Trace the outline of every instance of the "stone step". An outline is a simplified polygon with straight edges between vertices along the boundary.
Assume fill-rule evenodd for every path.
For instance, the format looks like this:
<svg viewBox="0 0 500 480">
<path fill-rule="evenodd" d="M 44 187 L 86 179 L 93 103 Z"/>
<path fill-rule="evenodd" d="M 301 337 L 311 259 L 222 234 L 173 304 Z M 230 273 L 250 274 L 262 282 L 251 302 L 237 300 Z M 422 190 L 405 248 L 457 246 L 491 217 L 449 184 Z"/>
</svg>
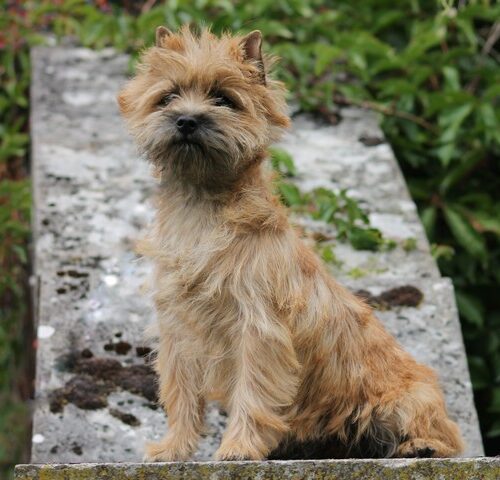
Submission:
<svg viewBox="0 0 500 480">
<path fill-rule="evenodd" d="M 488 458 L 432 459 L 355 460 L 290 461 L 246 462 L 193 462 L 142 464 L 119 463 L 111 464 L 47 465 L 42 466 L 32 465 L 20 465 L 16 467 L 15 480 L 136 480 L 140 479 L 163 480 L 246 480 L 250 479 L 337 480 L 355 479 L 374 480 L 496 480 L 500 477 L 500 457 Z"/>
<path fill-rule="evenodd" d="M 32 119 L 35 267 L 38 284 L 38 354 L 32 453 L 33 463 L 98 462 L 139 462 L 144 441 L 160 437 L 167 427 L 164 415 L 154 404 L 154 379 L 144 367 L 148 346 L 142 333 L 154 315 L 146 297 L 139 290 L 150 267 L 134 255 L 133 244 L 153 214 L 149 199 L 154 188 L 146 162 L 139 159 L 119 117 L 114 96 L 127 75 L 128 57 L 109 50 L 94 52 L 83 48 L 39 48 L 33 50 Z M 295 115 L 292 130 L 280 145 L 292 153 L 298 168 L 297 184 L 304 190 L 323 185 L 332 189 L 345 189 L 365 206 L 373 224 L 399 243 L 412 236 L 417 248 L 408 252 L 399 246 L 388 252 L 363 252 L 338 242 L 331 246 L 343 265 L 333 268 L 334 274 L 355 291 L 363 289 L 375 296 L 392 288 L 410 285 L 424 296 L 419 306 L 387 306 L 377 314 L 387 327 L 417 359 L 438 369 L 451 415 L 459 422 L 468 445 L 466 456 L 483 455 L 482 445 L 451 282 L 440 277 L 421 225 L 392 152 L 386 143 L 367 147 L 362 138 L 383 139 L 376 117 L 358 109 L 343 109 L 340 125 L 326 126 L 305 115 Z M 133 472 L 150 472 L 160 478 L 175 478 L 183 467 L 190 476 L 183 478 L 203 478 L 203 467 L 217 478 L 225 478 L 229 464 L 188 464 L 170 466 L 130 466 L 18 467 L 17 478 L 81 478 L 76 475 L 102 475 L 82 478 L 137 478 Z M 473 468 L 471 461 L 354 461 L 324 462 L 261 463 L 263 475 L 288 471 L 326 472 L 333 476 L 358 469 L 388 469 L 393 472 L 448 468 Z M 219 442 L 226 419 L 214 405 L 207 413 L 208 434 L 203 438 L 195 460 L 209 460 Z M 93 368 L 91 377 L 98 378 L 100 369 L 112 362 L 119 379 L 110 391 L 96 391 L 96 383 L 82 383 L 74 367 L 76 359 Z M 313 224 L 308 219 L 294 218 L 308 228 L 330 230 L 330 226 Z M 234 466 L 242 477 L 257 463 Z M 478 471 L 495 463 L 478 462 Z M 76 396 L 72 389 L 76 384 L 81 395 Z"/>
<path fill-rule="evenodd" d="M 58 389 L 70 384 L 80 377 L 71 370 L 71 361 L 82 352 L 92 352 L 94 359 L 104 363 L 106 359 L 120 362 L 125 368 L 145 363 L 136 353 L 144 345 L 142 332 L 144 325 L 130 317 L 129 304 L 121 302 L 125 295 L 133 295 L 132 291 L 123 291 L 122 286 L 130 284 L 128 278 L 119 285 L 105 285 L 105 280 L 94 279 L 98 286 L 90 291 L 87 301 L 106 302 L 80 319 L 61 316 L 53 336 L 39 339 L 44 356 L 39 366 L 39 375 L 44 375 L 42 387 L 37 390 L 37 408 L 35 414 L 35 441 L 32 452 L 33 462 L 77 462 L 82 460 L 95 462 L 138 461 L 142 458 L 142 445 L 148 440 L 159 440 L 169 426 L 162 411 L 152 409 L 152 403 L 146 398 L 149 390 L 141 391 L 142 395 L 118 388 L 105 397 L 106 407 L 84 409 L 77 407 L 83 402 L 90 405 L 94 395 L 93 391 L 70 402 L 58 411 L 51 412 L 51 400 Z M 397 296 L 393 301 L 396 305 L 385 305 L 376 314 L 388 329 L 417 360 L 432 366 L 438 372 L 451 416 L 458 421 L 467 443 L 466 456 L 483 455 L 482 445 L 463 348 L 451 283 L 448 279 L 414 279 L 373 280 L 353 280 L 347 285 L 354 291 L 365 290 L 374 296 L 402 286 L 412 286 L 410 299 L 402 296 L 399 300 L 407 305 L 398 306 Z M 210 460 L 219 444 L 227 417 L 214 405 L 210 405 L 206 417 L 207 431 L 195 456 L 196 460 Z M 69 318 L 75 322 L 73 328 L 69 330 L 63 324 Z M 420 294 L 423 298 L 417 307 L 411 306 L 413 300 L 417 301 Z M 113 345 L 117 351 L 109 350 Z"/>
</svg>

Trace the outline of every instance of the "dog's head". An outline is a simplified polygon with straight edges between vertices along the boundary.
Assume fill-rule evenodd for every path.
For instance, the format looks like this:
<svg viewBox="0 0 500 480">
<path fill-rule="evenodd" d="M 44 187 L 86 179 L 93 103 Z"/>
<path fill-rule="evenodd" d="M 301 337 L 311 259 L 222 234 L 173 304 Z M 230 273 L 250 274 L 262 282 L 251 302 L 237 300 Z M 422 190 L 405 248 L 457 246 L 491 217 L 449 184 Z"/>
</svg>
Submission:
<svg viewBox="0 0 500 480">
<path fill-rule="evenodd" d="M 268 78 L 265 66 L 270 62 L 261 53 L 261 32 L 255 31 L 243 37 L 225 35 L 218 38 L 206 29 L 196 36 L 187 26 L 175 34 L 160 26 L 156 33 L 156 45 L 143 53 L 134 78 L 128 82 L 118 96 L 120 109 L 142 152 L 158 167 L 179 181 L 214 190 L 227 188 L 240 178 L 251 164 L 261 161 L 269 144 L 279 138 L 284 127 L 288 127 L 289 121 L 285 111 L 284 91 L 280 83 Z"/>
</svg>

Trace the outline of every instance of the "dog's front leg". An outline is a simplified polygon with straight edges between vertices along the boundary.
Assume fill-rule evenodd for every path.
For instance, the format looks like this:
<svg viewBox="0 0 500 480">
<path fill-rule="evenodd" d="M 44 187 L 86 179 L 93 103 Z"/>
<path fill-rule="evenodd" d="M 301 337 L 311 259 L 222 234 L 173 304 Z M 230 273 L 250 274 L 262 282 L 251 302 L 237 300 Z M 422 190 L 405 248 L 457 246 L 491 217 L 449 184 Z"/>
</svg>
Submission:
<svg viewBox="0 0 500 480">
<path fill-rule="evenodd" d="M 204 415 L 204 401 L 200 393 L 201 377 L 201 367 L 198 360 L 191 354 L 182 350 L 183 341 L 165 336 L 161 341 L 156 364 L 160 382 L 159 400 L 165 409 L 168 415 L 169 430 L 161 441 L 147 444 L 145 461 L 183 461 L 188 460 L 196 448 L 203 425 Z"/>
<path fill-rule="evenodd" d="M 235 332 L 236 342 L 234 346 L 234 365 L 229 402 L 229 417 L 228 426 L 216 455 L 217 460 L 263 460 L 278 444 L 289 428 L 286 416 L 287 411 L 294 399 L 297 389 L 299 366 L 292 343 L 290 332 L 278 319 L 269 315 L 264 318 L 259 314 L 266 310 L 254 304 L 251 311 L 246 310 L 246 315 Z M 249 308 L 248 303 L 242 311 Z"/>
</svg>

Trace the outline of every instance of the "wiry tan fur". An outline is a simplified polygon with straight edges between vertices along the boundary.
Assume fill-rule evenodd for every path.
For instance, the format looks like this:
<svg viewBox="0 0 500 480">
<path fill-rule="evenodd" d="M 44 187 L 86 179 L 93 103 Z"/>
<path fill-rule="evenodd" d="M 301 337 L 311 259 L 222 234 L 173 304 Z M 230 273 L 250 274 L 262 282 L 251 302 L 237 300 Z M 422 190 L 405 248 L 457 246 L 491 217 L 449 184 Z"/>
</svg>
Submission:
<svg viewBox="0 0 500 480">
<path fill-rule="evenodd" d="M 202 432 L 205 401 L 216 398 L 229 412 L 228 426 L 216 456 L 220 459 L 259 459 L 283 455 L 294 445 L 335 442 L 348 448 L 365 445 L 360 455 L 410 456 L 454 456 L 464 449 L 457 425 L 448 418 L 444 401 L 434 371 L 418 363 L 398 345 L 372 313 L 371 308 L 333 280 L 314 253 L 303 244 L 273 192 L 263 164 L 268 145 L 277 139 L 288 123 L 282 86 L 265 75 L 258 31 L 244 37 L 226 35 L 218 39 L 206 29 L 197 36 L 185 27 L 176 35 L 160 27 L 156 46 L 144 51 L 136 76 L 121 91 L 118 104 L 138 145 L 153 164 L 160 178 L 156 219 L 141 247 L 142 253 L 155 261 L 153 284 L 160 335 L 160 345 L 156 364 L 160 379 L 160 400 L 168 412 L 169 430 L 163 441 L 147 446 L 147 459 L 168 461 L 189 459 Z M 193 143 L 182 143 L 175 129 L 175 120 L 182 114 L 197 115 L 207 122 Z M 222 94 L 231 98 L 234 106 L 217 105 L 217 97 Z M 167 105 L 157 102 L 173 91 Z"/>
</svg>

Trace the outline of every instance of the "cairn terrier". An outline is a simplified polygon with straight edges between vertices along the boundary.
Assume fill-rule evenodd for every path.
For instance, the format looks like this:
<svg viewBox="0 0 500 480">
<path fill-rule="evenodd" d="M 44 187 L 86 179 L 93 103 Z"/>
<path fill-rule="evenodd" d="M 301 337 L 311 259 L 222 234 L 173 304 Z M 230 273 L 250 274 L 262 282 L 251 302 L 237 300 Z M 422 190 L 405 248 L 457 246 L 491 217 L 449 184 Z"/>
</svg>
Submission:
<svg viewBox="0 0 500 480">
<path fill-rule="evenodd" d="M 125 85 L 118 98 L 120 109 L 141 151 L 154 166 L 160 183 L 155 220 L 139 250 L 155 262 L 152 284 L 160 337 L 156 366 L 159 377 L 159 397 L 168 414 L 169 431 L 161 441 L 146 446 L 146 459 L 153 461 L 184 461 L 193 454 L 203 428 L 205 401 L 216 398 L 228 412 L 228 425 L 215 458 L 222 460 L 259 460 L 267 458 L 337 458 L 343 456 L 447 457 L 459 454 L 464 447 L 457 425 L 449 419 L 436 374 L 404 351 L 373 314 L 370 307 L 340 285 L 328 274 L 319 258 L 303 242 L 289 222 L 286 211 L 273 192 L 271 178 L 263 164 L 270 144 L 278 139 L 289 124 L 283 86 L 269 77 L 270 58 L 261 54 L 262 35 L 257 30 L 245 36 L 224 35 L 219 38 L 206 29 L 196 34 L 185 26 L 176 34 L 161 26 L 156 32 L 156 45 L 143 52 L 136 76 Z"/>
</svg>

